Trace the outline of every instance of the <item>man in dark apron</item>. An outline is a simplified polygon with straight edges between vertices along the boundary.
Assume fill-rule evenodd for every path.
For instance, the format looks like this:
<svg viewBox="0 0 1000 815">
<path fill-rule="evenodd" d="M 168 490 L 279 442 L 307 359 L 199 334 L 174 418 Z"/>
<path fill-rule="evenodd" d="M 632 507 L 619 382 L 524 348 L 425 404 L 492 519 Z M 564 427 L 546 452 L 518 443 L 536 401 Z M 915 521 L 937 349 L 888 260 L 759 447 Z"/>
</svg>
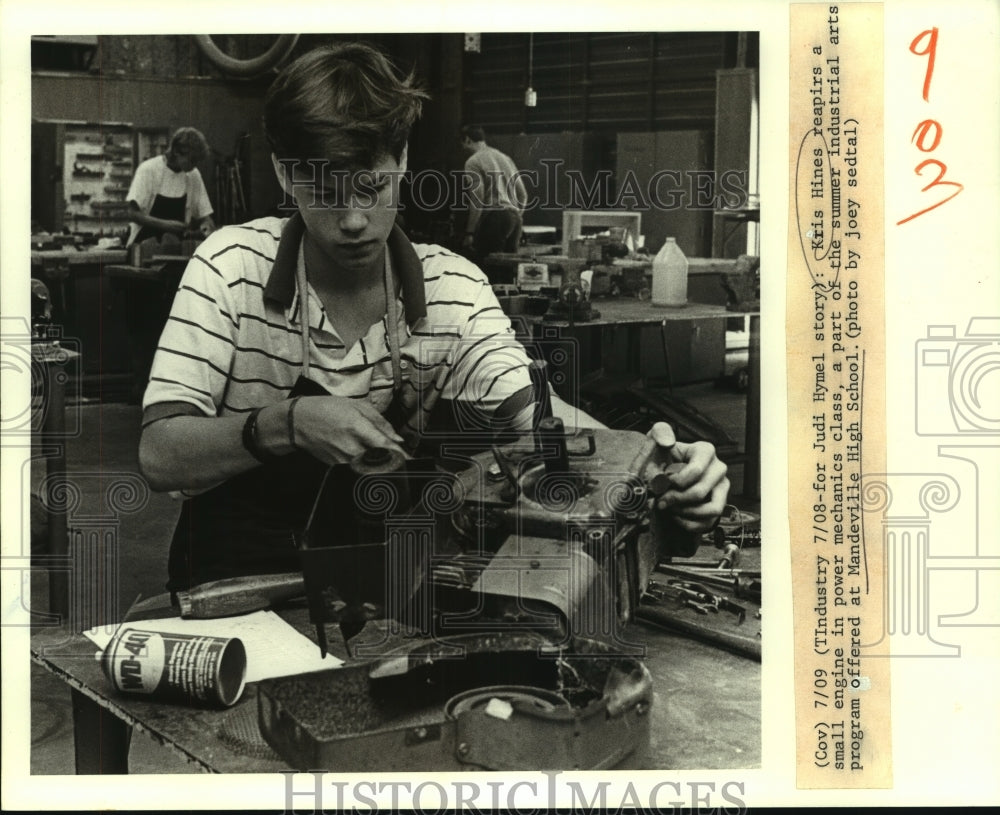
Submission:
<svg viewBox="0 0 1000 815">
<path fill-rule="evenodd" d="M 129 216 L 132 226 L 128 242 L 130 247 L 152 237 L 161 239 L 166 233 L 182 237 L 190 223 L 205 236 L 215 229 L 211 217 L 213 210 L 197 165 L 208 155 L 209 147 L 204 137 L 197 129 L 186 127 L 174 132 L 166 153 L 146 160 L 139 165 L 128 192 Z"/>
</svg>

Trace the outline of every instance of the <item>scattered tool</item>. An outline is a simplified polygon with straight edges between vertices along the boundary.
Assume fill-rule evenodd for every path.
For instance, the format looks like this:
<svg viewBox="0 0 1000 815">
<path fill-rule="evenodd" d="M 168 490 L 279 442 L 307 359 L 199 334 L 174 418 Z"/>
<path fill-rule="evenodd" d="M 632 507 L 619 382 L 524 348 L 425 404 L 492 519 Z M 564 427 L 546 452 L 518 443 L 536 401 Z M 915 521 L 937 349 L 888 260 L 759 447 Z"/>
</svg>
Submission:
<svg viewBox="0 0 1000 815">
<path fill-rule="evenodd" d="M 635 615 L 637 619 L 725 649 L 758 661 L 761 659 L 761 642 L 759 631 L 753 634 L 737 629 L 727 629 L 720 618 L 705 616 L 700 616 L 696 619 L 692 619 L 689 614 L 683 614 L 668 606 L 654 604 L 644 605 L 636 609 Z"/>
<path fill-rule="evenodd" d="M 721 525 L 716 528 L 712 534 L 713 541 L 718 548 L 722 548 L 727 542 L 732 542 L 742 547 L 759 547 L 761 544 L 761 530 L 758 528 L 746 528 L 740 527 L 735 529 L 730 529 Z"/>
<path fill-rule="evenodd" d="M 700 614 L 707 615 L 710 611 L 717 613 L 719 608 L 715 605 L 700 603 L 688 597 L 684 602 L 685 606 L 693 609 Z"/>
<path fill-rule="evenodd" d="M 237 615 L 274 607 L 290 599 L 304 596 L 305 592 L 303 577 L 301 572 L 228 578 L 207 582 L 176 593 L 176 600 L 167 592 L 135 603 L 126 616 L 131 621 L 177 616 L 195 619 L 207 619 Z"/>
<path fill-rule="evenodd" d="M 731 567 L 735 565 L 740 551 L 740 547 L 734 543 L 729 543 L 724 546 L 722 558 L 717 565 L 717 568 L 722 569 Z"/>
<path fill-rule="evenodd" d="M 662 588 L 660 584 L 654 583 L 660 593 L 661 598 L 666 594 L 672 594 L 680 599 L 684 606 L 689 607 L 702 614 L 710 612 L 726 611 L 733 613 L 737 618 L 737 624 L 742 624 L 746 617 L 746 609 L 724 596 L 715 594 L 699 584 L 695 582 L 671 580 Z"/>
<path fill-rule="evenodd" d="M 758 660 L 761 654 L 760 632 L 753 633 L 739 628 L 747 618 L 747 609 L 727 596 L 715 592 L 698 582 L 674 577 L 664 582 L 656 580 L 651 582 L 635 615 L 637 619 L 693 637 Z M 735 621 L 728 623 L 718 612 L 727 612 L 735 616 Z M 692 619 L 689 611 L 694 611 L 701 619 Z M 755 611 L 754 618 L 759 620 L 761 612 Z"/>
<path fill-rule="evenodd" d="M 738 598 L 751 600 L 757 603 L 761 602 L 761 577 L 759 571 L 741 570 L 726 570 L 702 568 L 695 568 L 662 563 L 657 566 L 657 572 L 677 578 L 698 581 L 722 588 L 731 593 Z"/>
</svg>

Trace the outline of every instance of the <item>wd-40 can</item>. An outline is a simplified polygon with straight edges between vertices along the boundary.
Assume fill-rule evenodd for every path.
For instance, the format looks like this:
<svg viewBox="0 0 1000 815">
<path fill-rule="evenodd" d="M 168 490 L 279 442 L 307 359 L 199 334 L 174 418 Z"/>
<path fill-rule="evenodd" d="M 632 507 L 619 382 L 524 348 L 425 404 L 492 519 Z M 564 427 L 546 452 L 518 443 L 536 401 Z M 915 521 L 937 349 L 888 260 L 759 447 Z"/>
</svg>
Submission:
<svg viewBox="0 0 1000 815">
<path fill-rule="evenodd" d="M 154 632 L 124 626 L 116 633 L 100 657 L 103 671 L 116 690 L 124 693 L 144 695 L 159 701 L 194 702 L 211 705 L 231 706 L 237 702 L 244 690 L 246 673 L 246 652 L 241 639 L 198 635 Z"/>
</svg>

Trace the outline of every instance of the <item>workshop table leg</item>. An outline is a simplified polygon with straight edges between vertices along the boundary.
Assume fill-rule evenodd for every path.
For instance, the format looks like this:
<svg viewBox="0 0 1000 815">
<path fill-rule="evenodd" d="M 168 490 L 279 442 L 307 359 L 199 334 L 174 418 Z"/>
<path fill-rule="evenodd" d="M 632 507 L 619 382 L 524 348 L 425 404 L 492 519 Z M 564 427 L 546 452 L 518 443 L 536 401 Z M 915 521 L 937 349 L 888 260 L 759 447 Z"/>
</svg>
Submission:
<svg viewBox="0 0 1000 815">
<path fill-rule="evenodd" d="M 760 333 L 760 315 L 750 315 L 750 320 L 748 359 L 748 384 L 746 408 L 745 449 L 745 459 L 743 479 L 743 494 L 745 498 L 760 499 L 760 400 L 761 394 L 760 371 L 761 340 Z"/>
<path fill-rule="evenodd" d="M 65 477 L 66 461 L 65 383 L 60 373 L 52 363 L 44 362 L 46 403 L 43 424 L 43 438 L 53 440 L 55 452 L 47 458 L 46 471 L 49 482 L 55 490 Z M 68 537 L 67 514 L 65 507 L 48 510 L 48 553 L 58 564 L 68 556 Z M 69 615 L 69 575 L 65 569 L 56 568 L 49 571 L 49 611 L 58 615 L 65 625 Z"/>
<path fill-rule="evenodd" d="M 529 355 L 538 356 L 546 362 L 548 379 L 559 397 L 572 406 L 578 406 L 581 368 L 580 357 L 585 341 L 573 327 L 555 328 L 537 322 L 533 328 L 533 349 Z"/>
<path fill-rule="evenodd" d="M 127 774 L 129 748 L 132 728 L 89 697 L 77 690 L 71 690 L 72 700 L 76 775 Z"/>
</svg>

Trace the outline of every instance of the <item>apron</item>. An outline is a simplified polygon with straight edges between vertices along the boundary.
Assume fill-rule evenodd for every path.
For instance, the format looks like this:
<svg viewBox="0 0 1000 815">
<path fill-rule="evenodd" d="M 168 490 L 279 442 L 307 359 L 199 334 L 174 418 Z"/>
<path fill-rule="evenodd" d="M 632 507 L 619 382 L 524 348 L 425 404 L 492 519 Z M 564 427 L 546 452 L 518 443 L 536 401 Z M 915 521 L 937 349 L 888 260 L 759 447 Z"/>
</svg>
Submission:
<svg viewBox="0 0 1000 815">
<path fill-rule="evenodd" d="M 238 576 L 299 571 L 301 567 L 296 541 L 303 530 L 327 474 L 343 469 L 326 465 L 305 451 L 297 451 L 270 463 L 260 465 L 184 502 L 170 548 L 167 589 L 172 592 L 215 579 Z M 398 429 L 402 426 L 402 382 L 399 339 L 397 333 L 398 307 L 388 249 L 385 254 L 385 276 L 388 327 L 387 338 L 392 364 L 394 382 L 393 399 L 383 415 Z M 302 308 L 301 333 L 303 369 L 288 397 L 329 394 L 325 388 L 309 377 L 309 337 L 308 292 L 304 267 L 300 258 L 298 284 Z M 349 519 L 354 511 L 352 490 L 326 490 L 323 501 L 331 497 L 339 505 L 323 509 L 328 517 Z"/>
<path fill-rule="evenodd" d="M 161 219 L 186 222 L 186 194 L 179 197 L 168 197 L 157 194 L 148 215 Z M 132 246 L 152 237 L 161 238 L 165 232 L 143 225 L 132 242 Z"/>
</svg>

